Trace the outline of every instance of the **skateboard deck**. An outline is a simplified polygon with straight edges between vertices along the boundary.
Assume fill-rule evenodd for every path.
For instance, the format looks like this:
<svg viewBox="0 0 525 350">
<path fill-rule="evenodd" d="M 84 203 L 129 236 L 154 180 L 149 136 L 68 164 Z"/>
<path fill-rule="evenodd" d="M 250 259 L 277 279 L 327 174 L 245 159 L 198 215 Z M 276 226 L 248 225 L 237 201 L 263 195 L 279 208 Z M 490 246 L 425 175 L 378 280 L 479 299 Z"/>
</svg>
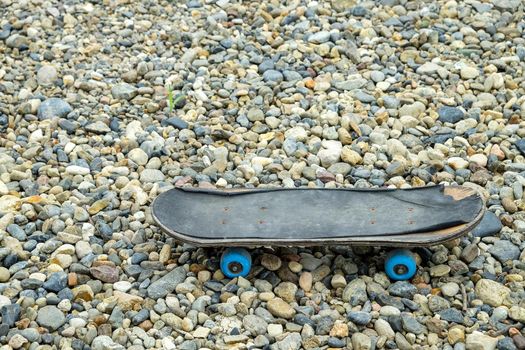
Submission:
<svg viewBox="0 0 525 350">
<path fill-rule="evenodd" d="M 483 200 L 477 191 L 467 187 L 438 185 L 411 189 L 313 189 L 309 188 L 279 189 L 215 190 L 193 188 L 174 188 L 160 194 L 154 201 L 152 208 L 153 219 L 165 232 L 180 241 L 200 246 L 300 246 L 345 244 L 407 247 L 435 245 L 460 237 L 475 227 L 482 218 L 485 208 Z"/>
</svg>

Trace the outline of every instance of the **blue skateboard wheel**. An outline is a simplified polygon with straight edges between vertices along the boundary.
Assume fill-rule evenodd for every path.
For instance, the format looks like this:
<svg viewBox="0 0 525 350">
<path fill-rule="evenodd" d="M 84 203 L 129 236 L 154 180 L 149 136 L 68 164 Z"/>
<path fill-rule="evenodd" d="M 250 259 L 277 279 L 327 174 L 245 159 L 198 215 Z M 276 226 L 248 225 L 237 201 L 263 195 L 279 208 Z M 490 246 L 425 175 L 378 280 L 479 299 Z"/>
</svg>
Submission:
<svg viewBox="0 0 525 350">
<path fill-rule="evenodd" d="M 385 272 L 390 279 L 395 280 L 407 280 L 413 277 L 417 271 L 417 267 L 415 258 L 412 252 L 406 249 L 397 249 L 390 252 L 387 256 L 385 260 Z"/>
<path fill-rule="evenodd" d="M 246 249 L 240 248 L 227 248 L 221 257 L 220 266 L 221 270 L 225 276 L 229 278 L 233 278 L 241 276 L 243 277 L 247 276 L 250 271 L 252 262 L 250 253 Z"/>
</svg>

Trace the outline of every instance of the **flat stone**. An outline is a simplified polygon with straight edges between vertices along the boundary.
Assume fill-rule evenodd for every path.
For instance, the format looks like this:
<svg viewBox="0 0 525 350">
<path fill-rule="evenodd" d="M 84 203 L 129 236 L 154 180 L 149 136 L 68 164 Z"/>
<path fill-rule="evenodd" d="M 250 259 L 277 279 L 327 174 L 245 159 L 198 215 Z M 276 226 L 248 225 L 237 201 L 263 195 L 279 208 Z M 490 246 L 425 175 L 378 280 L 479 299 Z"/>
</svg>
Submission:
<svg viewBox="0 0 525 350">
<path fill-rule="evenodd" d="M 324 43 L 330 40 L 330 32 L 325 31 L 321 31 L 313 34 L 308 38 L 308 42 L 316 44 L 319 44 Z"/>
<path fill-rule="evenodd" d="M 464 318 L 462 314 L 459 310 L 453 308 L 450 308 L 442 310 L 437 314 L 439 314 L 441 319 L 450 322 L 461 324 L 464 322 Z"/>
<path fill-rule="evenodd" d="M 343 301 L 348 302 L 353 306 L 359 305 L 365 303 L 368 299 L 366 289 L 366 285 L 364 281 L 360 279 L 355 279 L 350 281 L 343 291 L 342 297 Z"/>
<path fill-rule="evenodd" d="M 185 121 L 180 118 L 176 117 L 170 117 L 172 118 L 165 119 L 163 122 L 168 125 L 170 125 L 177 129 L 187 129 L 189 126 L 189 124 Z"/>
<path fill-rule="evenodd" d="M 40 85 L 48 87 L 53 85 L 57 79 L 57 72 L 56 68 L 50 65 L 44 65 L 38 70 L 37 75 L 37 80 Z"/>
<path fill-rule="evenodd" d="M 507 298 L 510 294 L 510 289 L 495 281 L 487 279 L 481 279 L 476 283 L 475 290 L 476 294 L 484 303 L 494 307 L 498 307 L 505 303 Z"/>
<path fill-rule="evenodd" d="M 504 263 L 510 260 L 517 260 L 520 255 L 520 249 L 510 241 L 501 239 L 495 242 L 493 246 L 489 248 L 488 252 L 497 259 L 501 262 Z"/>
<path fill-rule="evenodd" d="M 362 326 L 366 325 L 371 321 L 372 317 L 373 316 L 369 313 L 360 311 L 353 311 L 349 312 L 347 317 L 349 321 Z"/>
<path fill-rule="evenodd" d="M 460 109 L 456 107 L 443 106 L 438 109 L 438 120 L 442 122 L 452 123 L 454 124 L 458 122 L 463 119 L 465 115 L 463 111 Z"/>
<path fill-rule="evenodd" d="M 48 98 L 40 104 L 37 111 L 37 115 L 40 120 L 59 118 L 63 118 L 73 111 L 72 107 L 65 101 L 59 98 Z"/>
<path fill-rule="evenodd" d="M 19 304 L 10 304 L 8 305 L 3 305 L 0 309 L 0 313 L 2 317 L 2 323 L 7 325 L 12 328 L 15 324 L 20 318 L 21 309 Z"/>
<path fill-rule="evenodd" d="M 130 100 L 134 98 L 138 93 L 138 89 L 130 84 L 126 83 L 122 83 L 122 84 L 115 85 L 111 90 L 112 95 L 115 99 Z"/>
<path fill-rule="evenodd" d="M 61 327 L 65 323 L 66 319 L 62 311 L 60 311 L 56 306 L 48 305 L 38 310 L 37 318 L 36 320 L 39 325 L 49 329 L 49 330 L 54 331 Z"/>
<path fill-rule="evenodd" d="M 516 11 L 522 2 L 521 0 L 491 0 L 491 2 L 495 7 L 497 9 L 503 11 Z"/>
<path fill-rule="evenodd" d="M 295 314 L 295 310 L 286 302 L 283 299 L 279 298 L 275 298 L 270 300 L 267 302 L 267 308 L 270 313 L 274 316 L 283 318 L 287 319 L 291 319 Z"/>
<path fill-rule="evenodd" d="M 118 270 L 114 267 L 107 265 L 101 265 L 94 267 L 90 268 L 90 271 L 93 277 L 103 282 L 110 283 L 114 283 L 118 281 L 119 279 L 119 274 Z"/>
<path fill-rule="evenodd" d="M 481 221 L 472 231 L 472 235 L 475 237 L 479 237 L 483 238 L 484 237 L 497 235 L 501 230 L 503 226 L 501 222 L 497 216 L 492 212 L 486 211 Z"/>
<path fill-rule="evenodd" d="M 269 327 L 267 322 L 262 318 L 256 315 L 246 315 L 243 319 L 243 325 L 247 331 L 248 330 L 252 335 L 262 335 L 266 333 L 268 327 Z"/>
<path fill-rule="evenodd" d="M 147 289 L 148 297 L 155 299 L 163 298 L 168 294 L 175 290 L 176 286 L 184 281 L 186 277 L 186 270 L 182 266 L 174 269 L 167 274 L 151 284 Z"/>
<path fill-rule="evenodd" d="M 165 176 L 160 170 L 156 169 L 150 169 L 148 168 L 143 170 L 140 174 L 140 181 L 144 183 L 148 182 L 153 183 L 160 182 L 165 180 Z"/>
<path fill-rule="evenodd" d="M 466 335 L 466 341 L 465 345 L 467 350 L 495 350 L 497 345 L 498 339 L 489 336 L 477 331 L 475 331 Z"/>
<path fill-rule="evenodd" d="M 417 292 L 417 288 L 413 285 L 406 281 L 397 281 L 389 286 L 388 290 L 391 295 L 405 298 L 410 299 L 412 299 Z"/>
<path fill-rule="evenodd" d="M 406 314 L 401 314 L 401 318 L 403 329 L 409 332 L 413 333 L 417 335 L 421 334 L 425 331 L 425 327 L 416 320 L 413 316 Z"/>
</svg>

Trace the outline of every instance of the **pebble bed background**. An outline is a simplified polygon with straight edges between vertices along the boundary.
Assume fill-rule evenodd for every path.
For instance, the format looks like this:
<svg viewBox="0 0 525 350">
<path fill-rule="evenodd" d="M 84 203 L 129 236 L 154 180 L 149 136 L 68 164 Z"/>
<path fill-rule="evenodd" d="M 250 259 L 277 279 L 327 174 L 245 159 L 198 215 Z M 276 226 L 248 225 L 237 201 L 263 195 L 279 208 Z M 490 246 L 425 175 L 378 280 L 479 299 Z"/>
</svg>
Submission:
<svg viewBox="0 0 525 350">
<path fill-rule="evenodd" d="M 147 0 L 0 0 L 0 341 L 3 349 L 132 349 L 268 349 L 277 350 L 326 348 L 369 349 L 525 349 L 525 338 L 520 332 L 525 320 L 525 221 L 523 189 L 525 182 L 525 38 L 524 3 L 520 0 L 418 0 L 334 1 Z M 254 271 L 245 279 L 226 281 L 218 269 L 219 251 L 176 244 L 153 224 L 149 206 L 157 194 L 175 185 L 210 187 L 414 187 L 438 183 L 458 183 L 478 189 L 487 201 L 488 214 L 473 234 L 450 244 L 419 250 L 420 269 L 412 281 L 391 283 L 381 269 L 386 250 L 343 247 L 302 249 L 254 250 Z M 167 86 L 173 89 L 173 108 L 168 107 Z"/>
</svg>

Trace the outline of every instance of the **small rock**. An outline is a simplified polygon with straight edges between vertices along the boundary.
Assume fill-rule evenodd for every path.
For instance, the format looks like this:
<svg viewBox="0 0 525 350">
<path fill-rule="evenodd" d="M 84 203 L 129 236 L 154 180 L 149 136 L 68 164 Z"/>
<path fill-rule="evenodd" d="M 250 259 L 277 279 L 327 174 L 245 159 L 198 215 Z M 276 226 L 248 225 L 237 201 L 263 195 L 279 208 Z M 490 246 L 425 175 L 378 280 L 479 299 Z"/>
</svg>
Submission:
<svg viewBox="0 0 525 350">
<path fill-rule="evenodd" d="M 372 349 L 372 343 L 370 337 L 362 333 L 354 333 L 352 336 L 352 345 L 354 350 L 368 350 Z"/>
<path fill-rule="evenodd" d="M 299 279 L 299 285 L 305 292 L 309 292 L 311 290 L 313 282 L 313 278 L 311 273 L 307 271 L 306 271 L 302 273 Z"/>
<path fill-rule="evenodd" d="M 373 316 L 369 313 L 360 311 L 352 311 L 348 313 L 348 320 L 358 325 L 359 325 L 363 326 L 368 324 L 371 320 Z"/>
<path fill-rule="evenodd" d="M 63 118 L 73 111 L 72 107 L 65 101 L 59 98 L 48 98 L 40 104 L 38 108 L 37 115 L 40 120 L 59 118 Z"/>
<path fill-rule="evenodd" d="M 276 271 L 281 267 L 282 263 L 281 259 L 275 255 L 271 254 L 263 254 L 261 258 L 261 265 L 270 271 Z"/>
<path fill-rule="evenodd" d="M 486 211 L 480 223 L 473 229 L 472 234 L 475 237 L 481 237 L 481 238 L 498 234 L 501 230 L 503 226 L 502 226 L 501 222 L 497 216 L 492 212 Z"/>
<path fill-rule="evenodd" d="M 506 300 L 510 293 L 510 289 L 497 282 L 487 279 L 481 279 L 476 283 L 475 290 L 476 294 L 484 303 L 489 305 L 495 307 L 501 306 Z"/>
<path fill-rule="evenodd" d="M 153 299 L 157 299 L 165 297 L 168 294 L 175 290 L 176 286 L 184 281 L 186 277 L 186 270 L 182 266 L 174 269 L 167 274 L 151 284 L 147 289 L 148 296 Z"/>
<path fill-rule="evenodd" d="M 412 299 L 417 292 L 417 288 L 413 285 L 406 281 L 397 281 L 389 286 L 388 291 L 389 291 L 391 295 L 395 296 L 404 297 L 402 298 Z"/>
<path fill-rule="evenodd" d="M 2 323 L 8 325 L 9 327 L 13 327 L 20 317 L 21 309 L 19 304 L 11 304 L 7 305 L 3 305 L 0 309 L 0 313 L 2 317 Z"/>
<path fill-rule="evenodd" d="M 463 79 L 467 80 L 472 79 L 474 79 L 479 76 L 479 72 L 477 68 L 468 66 L 466 66 L 461 69 L 460 74 L 462 78 Z"/>
<path fill-rule="evenodd" d="M 119 274 L 117 269 L 108 265 L 99 265 L 101 266 L 91 267 L 90 271 L 93 277 L 103 282 L 110 283 L 114 283 L 118 281 L 119 279 Z"/>
<path fill-rule="evenodd" d="M 517 260 L 520 255 L 520 249 L 509 241 L 501 239 L 495 242 L 493 246 L 487 251 L 501 262 L 504 263 L 510 260 Z"/>
<path fill-rule="evenodd" d="M 112 96 L 116 99 L 128 100 L 128 101 L 134 98 L 138 93 L 138 89 L 131 85 L 127 83 L 124 83 L 116 85 L 111 89 Z"/>
<path fill-rule="evenodd" d="M 466 350 L 495 350 L 497 345 L 498 339 L 489 336 L 475 330 L 474 332 L 466 336 Z"/>
<path fill-rule="evenodd" d="M 48 305 L 38 310 L 37 318 L 36 320 L 38 324 L 44 327 L 49 329 L 51 331 L 55 331 L 65 323 L 66 319 L 62 311 L 52 305 Z"/>
<path fill-rule="evenodd" d="M 464 112 L 460 109 L 456 107 L 443 106 L 438 109 L 439 120 L 442 122 L 445 122 L 454 124 L 458 122 L 464 118 Z"/>
<path fill-rule="evenodd" d="M 39 85 L 47 87 L 53 85 L 57 79 L 57 71 L 54 66 L 48 65 L 44 65 L 38 70 L 37 75 L 37 80 L 39 84 Z"/>
<path fill-rule="evenodd" d="M 267 303 L 267 308 L 270 313 L 274 316 L 283 318 L 287 319 L 291 319 L 295 314 L 295 310 L 287 303 L 282 299 L 280 298 L 276 298 L 269 300 Z"/>
<path fill-rule="evenodd" d="M 366 285 L 364 281 L 360 279 L 354 279 L 347 285 L 343 291 L 342 297 L 343 301 L 348 302 L 353 306 L 359 305 L 365 303 L 368 299 L 366 289 Z"/>
</svg>

